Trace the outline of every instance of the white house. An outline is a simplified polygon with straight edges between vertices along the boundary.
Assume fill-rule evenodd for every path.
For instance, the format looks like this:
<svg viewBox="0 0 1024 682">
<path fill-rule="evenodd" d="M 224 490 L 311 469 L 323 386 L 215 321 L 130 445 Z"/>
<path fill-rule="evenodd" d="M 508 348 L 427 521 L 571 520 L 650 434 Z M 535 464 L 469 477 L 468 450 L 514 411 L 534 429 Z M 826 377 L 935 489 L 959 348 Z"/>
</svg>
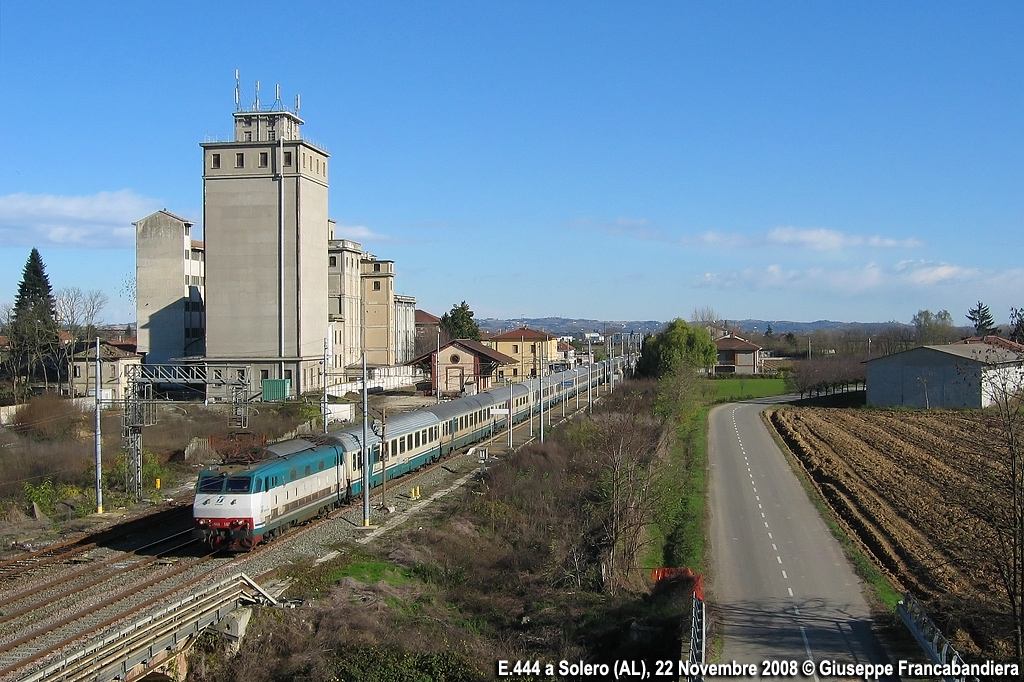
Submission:
<svg viewBox="0 0 1024 682">
<path fill-rule="evenodd" d="M 1018 392 L 1024 388 L 1024 347 L 1005 340 L 988 337 L 953 344 L 924 346 L 867 361 L 867 405 L 872 406 L 901 406 L 910 407 L 977 408 L 987 407 L 1007 391 Z"/>
</svg>

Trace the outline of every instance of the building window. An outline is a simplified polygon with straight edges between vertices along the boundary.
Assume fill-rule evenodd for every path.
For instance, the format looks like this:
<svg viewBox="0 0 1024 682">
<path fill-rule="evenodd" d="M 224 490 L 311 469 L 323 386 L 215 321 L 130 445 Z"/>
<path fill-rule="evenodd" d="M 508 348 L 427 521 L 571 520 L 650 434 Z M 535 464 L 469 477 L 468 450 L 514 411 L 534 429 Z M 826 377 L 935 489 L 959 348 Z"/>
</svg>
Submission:
<svg viewBox="0 0 1024 682">
<path fill-rule="evenodd" d="M 380 263 L 375 263 L 373 269 L 374 272 L 380 272 Z"/>
<path fill-rule="evenodd" d="M 244 153 L 235 153 L 235 168 L 244 168 Z"/>
<path fill-rule="evenodd" d="M 76 379 L 81 377 L 81 368 L 78 364 L 73 367 L 73 375 Z"/>
<path fill-rule="evenodd" d="M 264 168 L 268 166 L 268 152 L 259 152 L 259 167 Z"/>
<path fill-rule="evenodd" d="M 336 267 L 337 265 L 337 258 L 334 256 L 330 256 L 329 259 L 329 266 L 332 267 Z"/>
<path fill-rule="evenodd" d="M 289 382 L 292 378 L 292 370 L 288 369 L 287 368 L 284 372 L 284 379 L 289 380 Z"/>
<path fill-rule="evenodd" d="M 504 377 L 504 370 L 498 370 L 498 379 L 503 379 Z"/>
<path fill-rule="evenodd" d="M 519 376 L 518 375 L 518 368 L 513 368 L 513 377 Z"/>
<path fill-rule="evenodd" d="M 286 167 L 291 167 L 292 163 L 292 152 L 286 150 L 283 154 L 283 165 Z"/>
<path fill-rule="evenodd" d="M 373 290 L 378 292 L 381 288 L 380 281 L 378 280 L 374 280 L 373 283 Z"/>
<path fill-rule="evenodd" d="M 457 364 L 459 363 L 461 358 L 458 354 L 452 354 L 449 359 L 451 364 Z"/>
<path fill-rule="evenodd" d="M 275 141 L 276 139 L 276 131 L 272 128 L 268 130 L 268 140 L 271 141 Z"/>
<path fill-rule="evenodd" d="M 220 169 L 220 153 L 213 153 L 211 159 L 211 167 L 214 169 Z"/>
<path fill-rule="evenodd" d="M 268 380 L 269 378 L 269 370 L 265 369 L 261 370 L 260 369 L 260 374 L 261 380 Z"/>
<path fill-rule="evenodd" d="M 512 348 L 512 352 L 518 354 L 519 352 L 519 345 L 517 344 L 513 344 Z"/>
<path fill-rule="evenodd" d="M 251 142 L 252 140 L 252 135 L 251 131 L 246 131 L 244 134 L 244 141 L 247 142 Z"/>
</svg>

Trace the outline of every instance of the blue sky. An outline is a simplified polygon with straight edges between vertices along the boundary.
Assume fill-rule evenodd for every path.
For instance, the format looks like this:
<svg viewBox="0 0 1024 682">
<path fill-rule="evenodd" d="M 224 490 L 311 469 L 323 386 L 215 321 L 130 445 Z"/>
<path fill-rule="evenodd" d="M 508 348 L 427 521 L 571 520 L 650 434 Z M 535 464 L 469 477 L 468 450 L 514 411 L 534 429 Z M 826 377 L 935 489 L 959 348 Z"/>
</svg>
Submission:
<svg viewBox="0 0 1024 682">
<path fill-rule="evenodd" d="M 31 246 L 39 247 L 54 287 L 100 288 L 110 295 L 106 321 L 132 320 L 135 312 L 119 291 L 134 269 L 132 222 L 161 207 L 202 223 L 201 143 L 206 135 L 230 136 L 235 68 L 241 71 L 243 103 L 250 104 L 257 79 L 263 105 L 272 105 L 277 82 L 286 106 L 300 93 L 305 136 L 331 152 L 330 213 L 346 236 L 397 265 L 396 288 L 436 315 L 466 299 L 479 317 L 562 316 L 607 319 L 670 319 L 709 306 L 725 318 L 908 322 L 918 309 L 948 309 L 959 324 L 972 303 L 982 299 L 1000 321 L 1024 300 L 1024 3 L 863 2 L 559 3 L 525 2 L 198 3 L 1 3 L 0 8 L 0 86 L 7 116 L 0 135 L 6 163 L 0 165 L 0 302 L 12 300 Z"/>
</svg>

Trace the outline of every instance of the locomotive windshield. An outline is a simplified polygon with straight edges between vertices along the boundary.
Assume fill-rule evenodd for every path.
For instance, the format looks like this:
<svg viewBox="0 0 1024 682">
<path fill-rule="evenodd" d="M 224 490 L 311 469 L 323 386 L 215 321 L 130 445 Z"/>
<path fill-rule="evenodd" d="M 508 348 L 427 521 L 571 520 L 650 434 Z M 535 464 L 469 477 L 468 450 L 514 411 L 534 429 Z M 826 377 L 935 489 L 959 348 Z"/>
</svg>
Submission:
<svg viewBox="0 0 1024 682">
<path fill-rule="evenodd" d="M 198 491 L 201 493 L 219 493 L 223 491 L 224 477 L 220 475 L 201 478 L 199 479 Z"/>
<path fill-rule="evenodd" d="M 250 493 L 251 477 L 233 477 L 227 479 L 225 492 L 230 493 Z"/>
</svg>

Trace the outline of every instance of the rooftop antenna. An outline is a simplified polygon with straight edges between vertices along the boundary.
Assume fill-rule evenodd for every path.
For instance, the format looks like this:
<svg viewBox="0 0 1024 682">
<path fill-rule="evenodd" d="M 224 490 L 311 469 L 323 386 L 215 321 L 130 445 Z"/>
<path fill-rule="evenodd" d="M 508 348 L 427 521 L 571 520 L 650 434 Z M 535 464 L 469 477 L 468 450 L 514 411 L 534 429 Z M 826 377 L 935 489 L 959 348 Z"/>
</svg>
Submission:
<svg viewBox="0 0 1024 682">
<path fill-rule="evenodd" d="M 298 115 L 300 107 L 300 95 L 296 93 L 295 98 L 295 114 Z"/>
<path fill-rule="evenodd" d="M 281 104 L 280 95 L 280 86 L 279 82 L 276 86 L 276 96 L 275 103 L 273 109 L 278 110 L 283 108 Z"/>
<path fill-rule="evenodd" d="M 236 82 L 234 94 L 236 109 L 236 111 L 241 111 L 240 104 L 240 91 L 239 70 L 235 68 L 235 78 Z"/>
<path fill-rule="evenodd" d="M 260 85 L 258 79 L 255 83 L 255 98 L 253 106 L 253 111 L 260 111 L 259 89 Z"/>
</svg>

